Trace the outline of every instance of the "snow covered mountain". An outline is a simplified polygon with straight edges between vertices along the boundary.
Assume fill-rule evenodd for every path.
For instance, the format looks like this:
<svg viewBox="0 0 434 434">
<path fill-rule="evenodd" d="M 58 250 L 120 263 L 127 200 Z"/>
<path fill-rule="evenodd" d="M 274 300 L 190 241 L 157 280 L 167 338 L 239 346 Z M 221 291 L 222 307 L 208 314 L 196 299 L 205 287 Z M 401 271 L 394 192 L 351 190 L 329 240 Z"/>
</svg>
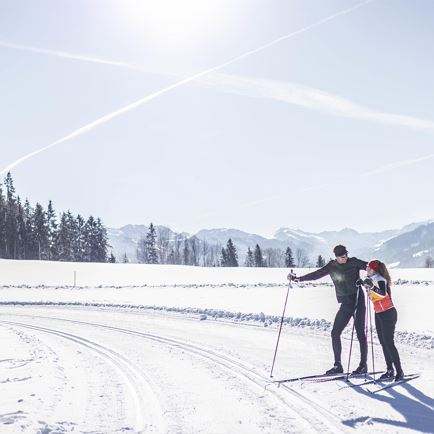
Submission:
<svg viewBox="0 0 434 434">
<path fill-rule="evenodd" d="M 202 230 L 195 234 L 197 238 L 204 240 L 210 244 L 218 244 L 224 247 L 230 237 L 240 253 L 244 253 L 249 248 L 254 249 L 257 243 L 262 249 L 271 248 L 282 248 L 284 247 L 279 239 L 268 239 L 259 235 L 252 234 L 235 229 L 205 229 L 207 230 Z M 285 249 L 287 246 L 285 243 Z"/>
<path fill-rule="evenodd" d="M 205 229 L 194 234 L 199 240 L 203 240 L 213 245 L 225 246 L 229 237 L 233 241 L 238 251 L 240 261 L 243 261 L 248 247 L 252 249 L 258 244 L 263 249 L 271 248 L 285 250 L 289 245 L 295 254 L 296 249 L 302 249 L 314 264 L 318 255 L 328 258 L 332 256 L 333 245 L 343 244 L 348 247 L 350 254 L 365 259 L 378 257 L 389 263 L 397 264 L 401 267 L 424 267 L 427 256 L 434 256 L 434 220 L 410 224 L 398 229 L 392 229 L 380 232 L 361 233 L 353 229 L 347 228 L 337 231 L 325 231 L 318 233 L 310 233 L 297 229 L 281 228 L 275 232 L 273 239 L 235 229 L 220 228 L 216 229 Z M 109 242 L 116 257 L 121 261 L 125 253 L 131 262 L 136 262 L 137 242 L 147 234 L 148 227 L 144 225 L 127 225 L 118 229 L 108 229 Z M 177 234 L 165 226 L 156 226 L 157 230 L 168 231 L 173 238 Z M 185 237 L 193 236 L 193 234 L 183 233 L 178 235 Z"/>
<path fill-rule="evenodd" d="M 389 263 L 396 263 L 396 266 L 403 267 L 424 267 L 428 257 L 434 258 L 434 223 L 428 223 L 417 227 L 411 231 L 399 235 L 383 243 L 375 249 L 375 255 L 382 258 Z"/>
<path fill-rule="evenodd" d="M 137 262 L 137 258 L 136 255 L 138 242 L 145 237 L 148 231 L 148 226 L 144 225 L 137 225 L 129 224 L 118 229 L 110 228 L 107 229 L 108 237 L 111 250 L 119 262 L 121 262 L 126 254 L 129 262 Z M 170 238 L 176 234 L 172 230 L 164 226 L 155 226 L 157 232 L 162 231 L 166 232 Z M 190 236 L 186 233 L 181 233 L 180 236 Z"/>
</svg>

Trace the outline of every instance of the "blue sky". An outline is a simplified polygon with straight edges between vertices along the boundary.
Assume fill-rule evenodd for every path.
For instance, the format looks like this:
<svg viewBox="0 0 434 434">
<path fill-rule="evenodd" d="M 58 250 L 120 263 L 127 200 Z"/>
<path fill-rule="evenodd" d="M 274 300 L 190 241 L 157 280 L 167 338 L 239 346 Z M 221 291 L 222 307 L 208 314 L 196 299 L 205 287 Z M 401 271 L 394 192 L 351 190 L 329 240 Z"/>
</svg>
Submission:
<svg viewBox="0 0 434 434">
<path fill-rule="evenodd" d="M 20 195 L 45 204 L 52 198 L 56 209 L 101 216 L 106 224 L 115 228 L 128 223 L 169 225 L 173 230 L 194 232 L 203 228 L 232 227 L 269 236 L 281 226 L 317 231 L 352 227 L 361 231 L 375 231 L 433 218 L 434 202 L 429 198 L 434 179 L 434 60 L 432 55 L 434 4 L 431 0 L 375 0 L 361 5 L 356 1 L 246 0 L 186 0 L 182 3 L 174 0 L 48 1 L 0 0 L 0 171 L 14 164 L 12 172 Z M 306 30 L 204 76 L 179 86 L 43 152 L 38 151 L 99 119 L 183 79 L 219 65 L 300 29 Z M 341 10 L 346 12 L 323 23 Z"/>
</svg>

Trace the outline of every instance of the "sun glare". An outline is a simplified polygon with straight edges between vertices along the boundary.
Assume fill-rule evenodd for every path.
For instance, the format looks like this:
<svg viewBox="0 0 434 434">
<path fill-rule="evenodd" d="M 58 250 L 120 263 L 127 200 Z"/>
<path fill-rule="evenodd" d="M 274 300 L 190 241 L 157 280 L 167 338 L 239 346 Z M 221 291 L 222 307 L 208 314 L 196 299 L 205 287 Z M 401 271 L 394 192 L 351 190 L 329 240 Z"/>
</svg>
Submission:
<svg viewBox="0 0 434 434">
<path fill-rule="evenodd" d="M 225 1 L 213 0 L 131 0 L 125 2 L 123 7 L 127 8 L 128 12 L 129 18 L 137 23 L 138 20 L 142 26 L 144 26 L 143 30 L 150 36 L 155 37 L 174 37 L 197 34 L 208 29 L 223 11 Z"/>
</svg>

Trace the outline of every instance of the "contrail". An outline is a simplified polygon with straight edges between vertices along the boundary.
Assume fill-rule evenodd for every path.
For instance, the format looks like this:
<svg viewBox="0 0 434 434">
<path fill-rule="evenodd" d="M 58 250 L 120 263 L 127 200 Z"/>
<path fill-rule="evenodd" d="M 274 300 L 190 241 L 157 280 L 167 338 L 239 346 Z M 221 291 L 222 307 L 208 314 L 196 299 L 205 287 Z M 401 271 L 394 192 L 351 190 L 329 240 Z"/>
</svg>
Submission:
<svg viewBox="0 0 434 434">
<path fill-rule="evenodd" d="M 199 81 L 206 85 L 219 86 L 223 91 L 252 98 L 264 98 L 295 105 L 311 110 L 317 110 L 331 115 L 381 123 L 387 125 L 394 125 L 413 129 L 434 131 L 434 121 L 410 116 L 384 112 L 380 112 L 367 106 L 361 105 L 349 99 L 308 86 L 290 82 L 233 75 L 221 73 L 214 73 Z"/>
<path fill-rule="evenodd" d="M 31 52 L 41 54 L 70 59 L 77 60 L 94 63 L 114 66 L 145 72 L 144 70 L 139 67 L 125 62 L 113 61 L 96 57 L 86 56 L 67 52 L 48 49 L 39 48 L 31 46 L 0 41 L 0 47 L 8 48 Z"/>
<path fill-rule="evenodd" d="M 434 158 L 434 153 L 417 158 L 405 160 L 392 163 L 386 165 L 361 174 L 358 176 L 368 176 L 376 174 L 380 174 L 392 170 L 416 164 L 423 161 L 430 160 Z"/>
<path fill-rule="evenodd" d="M 144 97 L 122 108 L 104 116 L 76 130 L 64 137 L 42 148 L 32 152 L 20 158 L 0 171 L 0 175 L 4 174 L 10 171 L 18 165 L 32 157 L 60 144 L 70 140 L 88 131 L 121 115 L 134 109 L 151 100 L 172 90 L 195 80 L 203 76 L 224 68 L 247 57 L 257 53 L 288 39 L 324 24 L 336 18 L 350 13 L 357 9 L 367 5 L 376 0 L 367 0 L 324 18 L 312 24 L 299 29 L 252 50 L 235 57 L 230 60 L 189 77 L 175 83 L 158 91 Z"/>
</svg>

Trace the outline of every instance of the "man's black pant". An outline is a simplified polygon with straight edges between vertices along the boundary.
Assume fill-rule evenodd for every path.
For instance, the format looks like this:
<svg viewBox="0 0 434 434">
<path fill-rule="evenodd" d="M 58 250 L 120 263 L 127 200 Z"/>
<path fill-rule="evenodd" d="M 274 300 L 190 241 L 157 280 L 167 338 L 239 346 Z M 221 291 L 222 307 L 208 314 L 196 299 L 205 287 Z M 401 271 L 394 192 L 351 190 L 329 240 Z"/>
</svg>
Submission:
<svg viewBox="0 0 434 434">
<path fill-rule="evenodd" d="M 341 339 L 340 337 L 342 332 L 349 322 L 352 316 L 354 316 L 356 334 L 360 345 L 360 364 L 365 365 L 367 361 L 367 340 L 365 330 L 365 319 L 366 309 L 364 293 L 361 289 L 360 291 L 342 302 L 335 318 L 331 334 L 332 338 L 332 345 L 335 359 L 335 363 L 341 363 L 341 354 L 342 350 Z"/>
<path fill-rule="evenodd" d="M 375 314 L 375 322 L 379 340 L 382 347 L 388 370 L 392 370 L 394 365 L 397 372 L 401 372 L 401 364 L 399 355 L 394 343 L 394 333 L 397 320 L 397 312 L 394 307 L 383 312 Z"/>
</svg>

